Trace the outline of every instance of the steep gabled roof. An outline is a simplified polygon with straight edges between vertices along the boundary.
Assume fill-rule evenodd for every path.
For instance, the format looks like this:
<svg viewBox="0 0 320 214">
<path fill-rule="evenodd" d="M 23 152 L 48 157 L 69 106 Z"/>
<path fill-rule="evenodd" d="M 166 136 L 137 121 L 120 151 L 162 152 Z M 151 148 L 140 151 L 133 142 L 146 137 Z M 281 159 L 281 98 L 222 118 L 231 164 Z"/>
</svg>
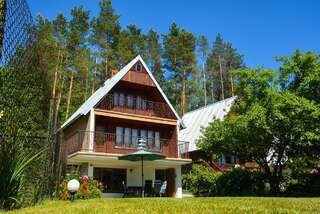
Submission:
<svg viewBox="0 0 320 214">
<path fill-rule="evenodd" d="M 116 74 L 111 78 L 105 81 L 104 85 L 101 87 L 90 96 L 77 110 L 72 116 L 68 118 L 66 122 L 61 126 L 61 129 L 63 129 L 69 125 L 78 118 L 83 115 L 87 115 L 90 111 L 91 109 L 95 107 L 98 102 L 120 81 L 129 71 L 139 60 L 145 68 L 150 77 L 153 81 L 168 105 L 175 115 L 177 119 L 182 126 L 184 126 L 179 116 L 164 93 L 152 74 L 148 67 L 139 54 L 136 58 L 135 58 L 129 63 L 124 67 Z"/>
<path fill-rule="evenodd" d="M 198 150 L 197 143 L 199 139 L 202 135 L 201 130 L 202 128 L 206 128 L 210 123 L 217 119 L 223 119 L 225 115 L 229 112 L 232 104 L 237 97 L 230 97 L 230 98 L 217 102 L 195 110 L 187 113 L 183 116 L 182 120 L 186 127 L 186 128 L 179 132 L 178 140 L 181 141 L 189 142 L 189 149 L 188 147 L 189 152 L 192 151 Z"/>
</svg>

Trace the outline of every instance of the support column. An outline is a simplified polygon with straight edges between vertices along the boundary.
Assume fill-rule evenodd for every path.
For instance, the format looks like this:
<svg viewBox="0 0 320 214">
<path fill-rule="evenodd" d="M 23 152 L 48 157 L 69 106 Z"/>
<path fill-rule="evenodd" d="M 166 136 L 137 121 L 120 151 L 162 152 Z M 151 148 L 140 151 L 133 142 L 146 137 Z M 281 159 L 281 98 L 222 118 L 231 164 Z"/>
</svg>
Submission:
<svg viewBox="0 0 320 214">
<path fill-rule="evenodd" d="M 89 163 L 88 166 L 88 177 L 93 178 L 94 174 L 93 176 L 94 173 L 92 172 L 94 172 L 94 168 L 92 164 Z"/>
<path fill-rule="evenodd" d="M 95 116 L 94 109 L 91 109 L 90 113 L 89 124 L 89 152 L 93 152 L 94 148 L 94 140 L 95 124 Z"/>
<path fill-rule="evenodd" d="M 181 166 L 179 166 L 175 168 L 175 193 L 176 191 L 175 197 L 178 198 L 182 198 L 182 179 L 181 170 Z"/>
</svg>

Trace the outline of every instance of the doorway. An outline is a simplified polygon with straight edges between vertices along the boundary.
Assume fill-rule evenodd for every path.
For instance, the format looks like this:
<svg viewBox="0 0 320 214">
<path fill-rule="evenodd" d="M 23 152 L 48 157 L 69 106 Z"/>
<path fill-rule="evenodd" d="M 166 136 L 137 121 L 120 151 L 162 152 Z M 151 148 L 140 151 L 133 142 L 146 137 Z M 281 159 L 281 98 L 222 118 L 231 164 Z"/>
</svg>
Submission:
<svg viewBox="0 0 320 214">
<path fill-rule="evenodd" d="M 94 168 L 94 175 L 95 179 L 96 179 L 103 183 L 104 187 L 104 192 L 107 193 L 122 193 L 123 191 L 123 186 L 122 184 L 123 180 L 126 184 L 126 169 L 106 168 Z"/>
<path fill-rule="evenodd" d="M 159 180 L 163 182 L 163 181 L 167 181 L 167 196 L 174 196 L 175 192 L 175 172 L 174 168 L 170 168 L 168 169 L 156 169 L 155 172 L 155 180 Z"/>
</svg>

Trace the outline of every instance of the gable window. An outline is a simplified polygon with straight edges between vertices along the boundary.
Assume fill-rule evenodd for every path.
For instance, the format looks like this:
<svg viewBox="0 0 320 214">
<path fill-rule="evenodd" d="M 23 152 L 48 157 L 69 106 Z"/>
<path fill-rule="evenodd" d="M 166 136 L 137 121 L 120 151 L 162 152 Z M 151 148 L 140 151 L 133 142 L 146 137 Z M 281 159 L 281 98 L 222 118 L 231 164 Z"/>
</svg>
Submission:
<svg viewBox="0 0 320 214">
<path fill-rule="evenodd" d="M 138 72 L 142 72 L 142 65 L 139 63 L 137 63 L 136 66 L 136 71 Z"/>
</svg>

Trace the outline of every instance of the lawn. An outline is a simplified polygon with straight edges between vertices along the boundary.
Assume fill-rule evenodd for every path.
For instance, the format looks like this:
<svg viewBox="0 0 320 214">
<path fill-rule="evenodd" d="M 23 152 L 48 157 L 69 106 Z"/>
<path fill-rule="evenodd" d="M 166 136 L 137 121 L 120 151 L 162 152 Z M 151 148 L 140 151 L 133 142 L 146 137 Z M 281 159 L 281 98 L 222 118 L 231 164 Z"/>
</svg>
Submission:
<svg viewBox="0 0 320 214">
<path fill-rule="evenodd" d="M 193 214 L 206 213 L 287 213 L 320 213 L 320 198 L 268 198 L 246 197 L 242 198 L 238 197 L 233 198 L 229 197 L 221 197 L 219 198 L 188 198 L 184 199 L 164 198 L 129 199 L 96 199 L 71 202 L 59 201 L 46 201 L 34 207 L 17 210 L 6 213 L 7 214 L 19 214 L 48 213 L 59 213 L 64 214 L 75 213 L 79 214 L 100 213 L 122 213 L 120 214 L 131 213 L 137 214 L 144 213 L 189 213 Z"/>
</svg>

